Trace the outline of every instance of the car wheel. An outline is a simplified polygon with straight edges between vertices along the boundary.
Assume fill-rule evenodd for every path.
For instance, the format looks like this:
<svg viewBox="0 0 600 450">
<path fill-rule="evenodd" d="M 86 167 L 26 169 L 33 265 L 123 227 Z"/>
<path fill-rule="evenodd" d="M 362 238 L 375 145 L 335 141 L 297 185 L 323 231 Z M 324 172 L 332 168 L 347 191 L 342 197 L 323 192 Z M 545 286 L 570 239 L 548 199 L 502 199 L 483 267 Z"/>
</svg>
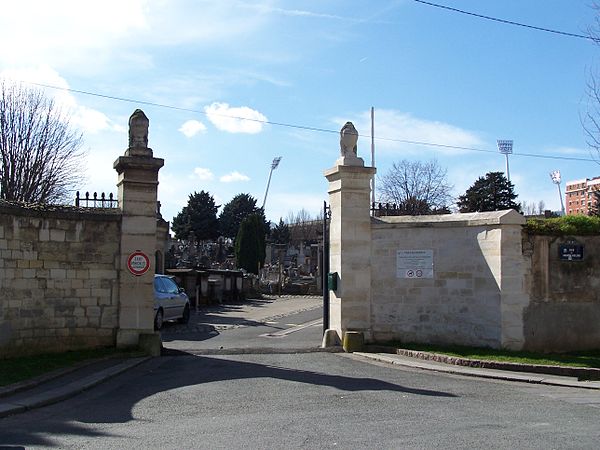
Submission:
<svg viewBox="0 0 600 450">
<path fill-rule="evenodd" d="M 190 305 L 186 304 L 184 309 L 182 317 L 179 319 L 178 320 L 179 323 L 186 324 L 189 322 L 190 315 L 190 311 L 189 306 Z"/>
<path fill-rule="evenodd" d="M 162 328 L 164 320 L 164 314 L 162 309 L 158 309 L 155 316 L 154 323 L 154 328 L 155 330 L 159 330 Z"/>
</svg>

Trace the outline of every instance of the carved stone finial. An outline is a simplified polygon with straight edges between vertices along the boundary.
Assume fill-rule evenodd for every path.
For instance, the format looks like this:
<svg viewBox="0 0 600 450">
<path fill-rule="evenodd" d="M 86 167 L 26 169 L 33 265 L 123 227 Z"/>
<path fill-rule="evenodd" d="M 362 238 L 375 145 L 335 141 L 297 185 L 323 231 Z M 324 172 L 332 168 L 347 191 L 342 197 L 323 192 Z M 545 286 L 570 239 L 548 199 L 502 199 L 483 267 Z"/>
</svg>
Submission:
<svg viewBox="0 0 600 450">
<path fill-rule="evenodd" d="M 357 157 L 357 148 L 358 132 L 354 126 L 352 122 L 347 122 L 342 128 L 340 132 L 340 151 L 342 157 Z"/>
<path fill-rule="evenodd" d="M 357 156 L 357 150 L 358 132 L 352 123 L 353 122 L 347 122 L 342 128 L 340 132 L 340 151 L 341 155 L 336 162 L 336 165 L 353 166 L 364 166 L 364 162 L 363 159 Z"/>
<path fill-rule="evenodd" d="M 148 148 L 148 136 L 149 120 L 141 109 L 136 109 L 129 119 L 129 149 L 144 149 Z"/>
</svg>

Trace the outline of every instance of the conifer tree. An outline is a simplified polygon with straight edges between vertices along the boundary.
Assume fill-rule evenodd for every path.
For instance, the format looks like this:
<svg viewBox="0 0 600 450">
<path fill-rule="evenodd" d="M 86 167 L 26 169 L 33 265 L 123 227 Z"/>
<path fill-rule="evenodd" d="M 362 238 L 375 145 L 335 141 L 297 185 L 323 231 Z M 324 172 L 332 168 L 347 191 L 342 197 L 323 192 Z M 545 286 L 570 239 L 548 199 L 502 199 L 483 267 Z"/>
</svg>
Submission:
<svg viewBox="0 0 600 450">
<path fill-rule="evenodd" d="M 521 211 L 520 205 L 515 202 L 517 195 L 514 191 L 514 185 L 506 178 L 502 172 L 489 172 L 483 177 L 478 178 L 472 186 L 467 190 L 465 194 L 460 196 L 457 205 L 459 208 L 460 212 L 475 212 L 494 211 L 510 209 L 514 209 L 519 212 Z"/>
<path fill-rule="evenodd" d="M 238 234 L 235 243 L 235 254 L 238 267 L 245 269 L 248 272 L 258 274 L 259 268 L 263 266 L 266 254 L 265 245 L 265 232 L 263 218 L 258 214 L 252 214 L 241 221 Z"/>
</svg>

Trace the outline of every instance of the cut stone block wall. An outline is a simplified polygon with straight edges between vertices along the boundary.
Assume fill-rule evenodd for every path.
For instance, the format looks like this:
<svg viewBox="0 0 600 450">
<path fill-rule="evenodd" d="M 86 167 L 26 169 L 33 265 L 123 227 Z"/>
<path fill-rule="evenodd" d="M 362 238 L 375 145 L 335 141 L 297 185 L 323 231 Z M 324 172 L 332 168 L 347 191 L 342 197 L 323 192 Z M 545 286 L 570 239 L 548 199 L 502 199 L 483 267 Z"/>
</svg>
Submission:
<svg viewBox="0 0 600 450">
<path fill-rule="evenodd" d="M 405 342 L 415 342 L 517 348 L 523 345 L 522 327 L 522 313 L 527 301 L 520 276 L 523 263 L 521 244 L 520 231 L 524 218 L 512 210 L 487 213 L 410 217 L 404 216 L 373 219 L 371 265 L 372 288 L 371 303 L 372 338 L 376 341 L 399 340 Z M 433 252 L 433 277 L 406 277 L 397 271 L 398 250 L 429 250 Z"/>
<path fill-rule="evenodd" d="M 118 319 L 118 273 L 121 218 L 120 210 L 87 211 L 66 207 L 24 207 L 0 201 L 0 357 L 42 352 L 63 351 L 71 349 L 114 345 Z"/>
<path fill-rule="evenodd" d="M 371 309 L 372 339 L 376 341 L 398 340 L 402 342 L 453 344 L 545 352 L 579 351 L 600 348 L 600 236 L 553 237 L 528 234 L 521 226 L 525 219 L 515 212 L 502 212 L 412 217 L 394 217 L 373 219 L 371 264 L 372 278 Z M 397 275 L 397 250 L 433 250 L 434 278 L 404 278 Z M 584 257 L 581 262 L 559 259 L 559 245 L 574 242 L 584 246 Z"/>
<path fill-rule="evenodd" d="M 600 349 L 600 256 L 600 237 L 565 237 L 529 236 L 524 228 L 525 218 L 514 210 L 476 213 L 421 216 L 369 217 L 370 180 L 376 169 L 364 166 L 359 157 L 347 160 L 343 157 L 336 161 L 336 166 L 323 173 L 329 182 L 330 224 L 330 276 L 336 276 L 337 287 L 329 292 L 329 328 L 341 340 L 348 331 L 361 332 L 367 342 L 395 341 L 449 345 L 453 344 L 518 350 L 557 351 Z M 585 247 L 585 257 L 580 261 L 567 261 L 558 257 L 561 243 L 575 243 Z"/>
</svg>

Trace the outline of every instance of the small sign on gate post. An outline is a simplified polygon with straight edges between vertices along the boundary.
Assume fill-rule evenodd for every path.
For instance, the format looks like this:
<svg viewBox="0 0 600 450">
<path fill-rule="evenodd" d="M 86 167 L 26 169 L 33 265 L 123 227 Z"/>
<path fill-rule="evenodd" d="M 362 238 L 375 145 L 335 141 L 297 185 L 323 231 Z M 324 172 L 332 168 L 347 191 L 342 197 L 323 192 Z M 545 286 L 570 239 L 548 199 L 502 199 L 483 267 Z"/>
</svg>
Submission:
<svg viewBox="0 0 600 450">
<path fill-rule="evenodd" d="M 150 266 L 150 260 L 148 256 L 143 252 L 138 250 L 129 255 L 127 262 L 127 266 L 129 270 L 132 274 L 136 276 L 140 276 L 144 274 L 149 270 Z"/>
</svg>

